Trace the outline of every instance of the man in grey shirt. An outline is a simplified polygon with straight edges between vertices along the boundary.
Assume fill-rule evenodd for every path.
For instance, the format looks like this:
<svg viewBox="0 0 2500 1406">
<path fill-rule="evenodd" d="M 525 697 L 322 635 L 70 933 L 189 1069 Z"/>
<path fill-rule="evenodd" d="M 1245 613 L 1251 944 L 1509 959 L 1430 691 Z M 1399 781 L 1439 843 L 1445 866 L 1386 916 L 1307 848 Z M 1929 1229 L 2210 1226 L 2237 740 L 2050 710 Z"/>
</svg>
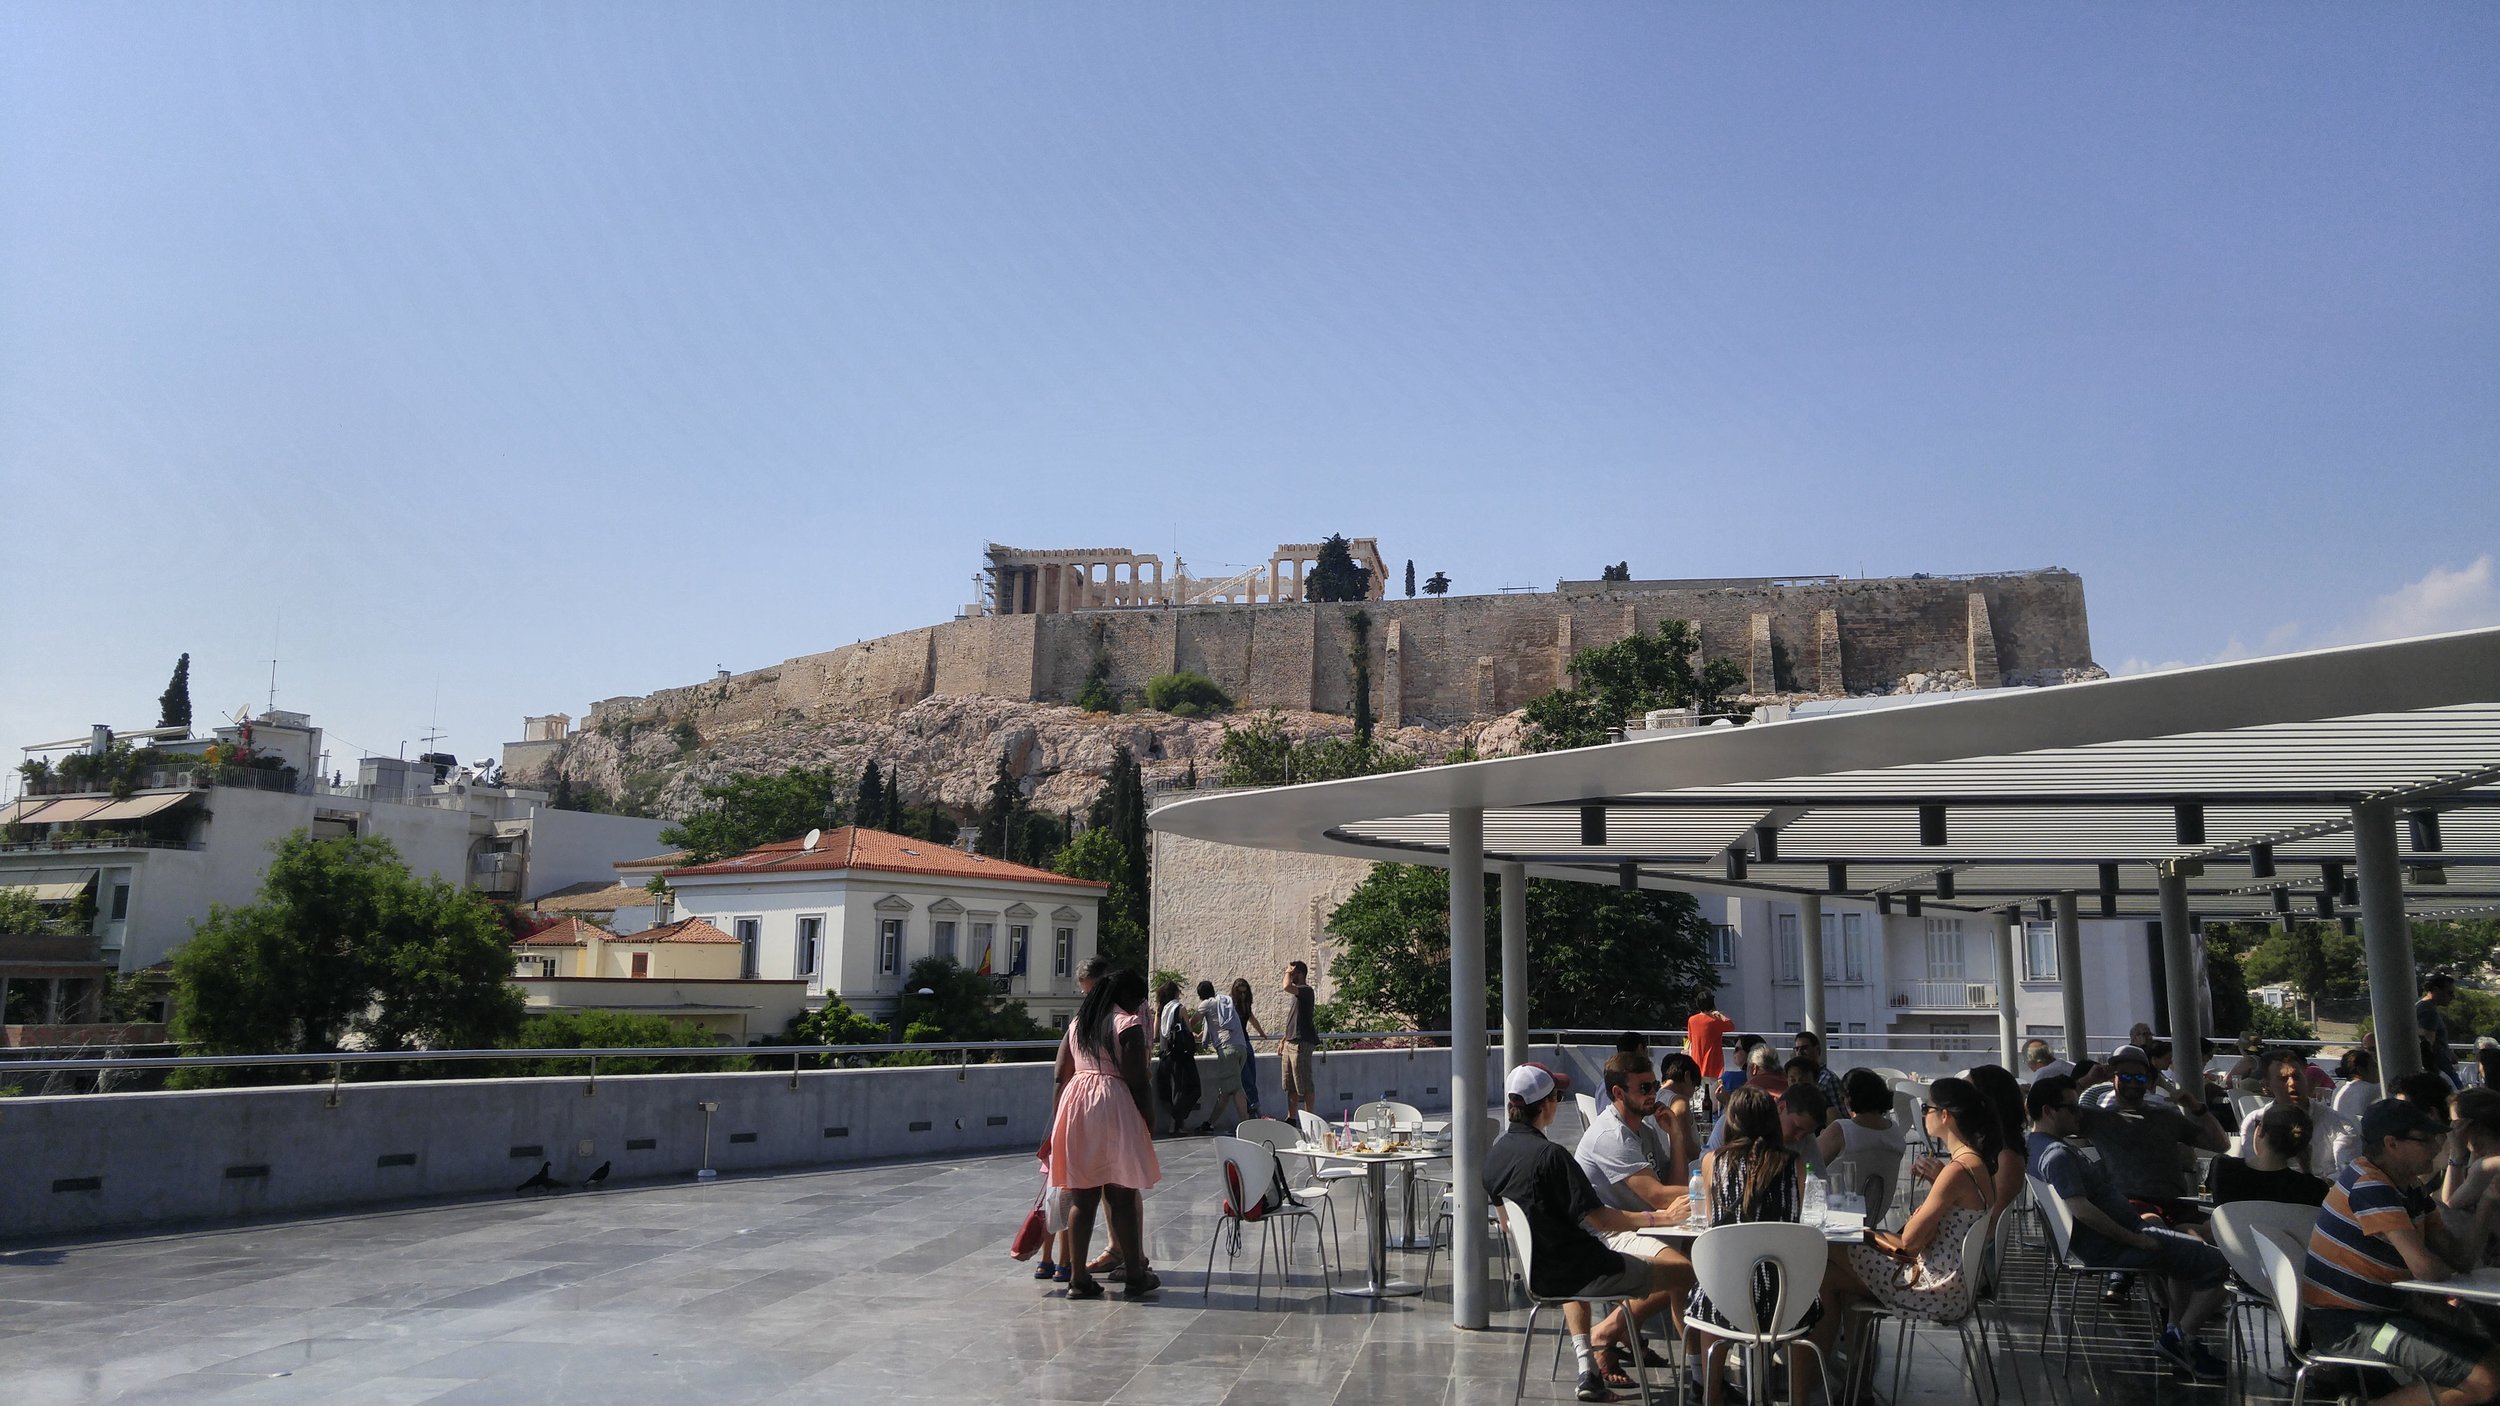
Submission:
<svg viewBox="0 0 2500 1406">
<path fill-rule="evenodd" d="M 2080 1109 L 2080 1129 L 2083 1140 L 2098 1154 L 2117 1189 L 2142 1211 L 2157 1213 L 2168 1226 L 2199 1224 L 2207 1217 L 2186 1198 L 2185 1147 L 2221 1152 L 2228 1147 L 2228 1137 L 2210 1112 L 2185 1086 L 2176 1095 L 2176 1111 L 2147 1103 L 2151 1082 L 2150 1060 L 2140 1047 L 2123 1045 L 2108 1060 L 2116 1093 L 2108 1106 Z"/>
</svg>

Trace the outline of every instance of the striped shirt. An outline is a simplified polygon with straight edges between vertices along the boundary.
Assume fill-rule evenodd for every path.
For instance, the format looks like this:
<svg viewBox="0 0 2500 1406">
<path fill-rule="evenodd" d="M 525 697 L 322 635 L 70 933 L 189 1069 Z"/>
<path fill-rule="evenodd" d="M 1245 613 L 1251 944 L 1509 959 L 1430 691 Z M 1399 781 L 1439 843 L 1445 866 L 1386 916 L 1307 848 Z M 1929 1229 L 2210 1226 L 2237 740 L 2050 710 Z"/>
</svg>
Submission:
<svg viewBox="0 0 2500 1406">
<path fill-rule="evenodd" d="M 2409 1227 L 2422 1232 L 2438 1226 L 2438 1206 L 2426 1190 L 2405 1191 L 2395 1185 L 2365 1156 L 2343 1169 L 2334 1179 L 2315 1224 L 2303 1272 L 2302 1302 L 2309 1307 L 2386 1316 L 2402 1313 L 2406 1297 L 2391 1286 L 2415 1276 L 2386 1236 L 2390 1231 Z"/>
</svg>

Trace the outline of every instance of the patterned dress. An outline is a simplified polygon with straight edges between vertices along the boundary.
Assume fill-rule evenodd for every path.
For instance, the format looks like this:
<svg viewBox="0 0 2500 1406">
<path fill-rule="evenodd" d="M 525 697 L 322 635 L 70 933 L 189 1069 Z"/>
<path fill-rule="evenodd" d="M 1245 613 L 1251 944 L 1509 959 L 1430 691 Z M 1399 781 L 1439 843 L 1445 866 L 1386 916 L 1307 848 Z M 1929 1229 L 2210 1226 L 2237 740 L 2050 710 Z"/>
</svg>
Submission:
<svg viewBox="0 0 2500 1406">
<path fill-rule="evenodd" d="M 1980 1206 L 1957 1206 L 1945 1211 L 1937 1236 L 1920 1255 L 1905 1265 L 1870 1244 L 1846 1246 L 1847 1260 L 1882 1308 L 1894 1314 L 1937 1322 L 1955 1322 L 1969 1313 L 1977 1281 L 1964 1270 L 1962 1243 L 1973 1227 L 1988 1216 L 1991 1193 L 1988 1180 L 1972 1168 L 1970 1161 L 1957 1160 L 1979 1191 Z"/>
<path fill-rule="evenodd" d="M 1721 1149 L 1715 1154 L 1710 1199 L 1713 1226 L 1747 1222 L 1799 1221 L 1802 1203 L 1802 1167 L 1798 1158 L 1782 1149 L 1758 1204 L 1753 1204 L 1747 1177 L 1751 1148 L 1742 1143 Z M 1755 1267 L 1752 1288 L 1756 1320 L 1767 1320 L 1774 1310 L 1779 1292 L 1778 1271 L 1768 1263 Z M 1722 1312 L 1696 1287 L 1687 1312 L 1719 1326 L 1732 1326 Z M 1819 1299 L 1801 1320 L 1801 1326 L 1811 1326 L 1820 1320 Z"/>
</svg>

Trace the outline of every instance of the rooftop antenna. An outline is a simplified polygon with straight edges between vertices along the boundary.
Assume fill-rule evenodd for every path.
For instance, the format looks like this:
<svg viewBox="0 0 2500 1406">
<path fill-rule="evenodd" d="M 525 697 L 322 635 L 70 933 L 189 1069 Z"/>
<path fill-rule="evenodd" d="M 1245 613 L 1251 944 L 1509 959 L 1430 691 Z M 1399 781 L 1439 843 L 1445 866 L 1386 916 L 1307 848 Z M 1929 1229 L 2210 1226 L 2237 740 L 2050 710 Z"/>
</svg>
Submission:
<svg viewBox="0 0 2500 1406">
<path fill-rule="evenodd" d="M 272 641 L 273 653 L 268 694 L 268 711 L 275 711 L 275 698 L 278 691 L 277 678 L 280 629 L 282 622 L 282 610 L 275 610 L 273 614 L 273 637 Z"/>
</svg>

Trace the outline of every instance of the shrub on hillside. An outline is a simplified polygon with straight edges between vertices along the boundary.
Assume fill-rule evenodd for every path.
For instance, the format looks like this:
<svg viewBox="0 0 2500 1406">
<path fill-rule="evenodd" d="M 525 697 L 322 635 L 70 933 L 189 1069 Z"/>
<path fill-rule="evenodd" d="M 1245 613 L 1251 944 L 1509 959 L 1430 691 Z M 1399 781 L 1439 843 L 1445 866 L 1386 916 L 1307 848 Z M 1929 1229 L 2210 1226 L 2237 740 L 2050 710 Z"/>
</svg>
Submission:
<svg viewBox="0 0 2500 1406">
<path fill-rule="evenodd" d="M 1183 718 L 1208 716 L 1229 710 L 1234 702 L 1214 681 L 1194 672 L 1182 671 L 1154 677 L 1146 685 L 1146 697 L 1149 708 Z"/>
</svg>

